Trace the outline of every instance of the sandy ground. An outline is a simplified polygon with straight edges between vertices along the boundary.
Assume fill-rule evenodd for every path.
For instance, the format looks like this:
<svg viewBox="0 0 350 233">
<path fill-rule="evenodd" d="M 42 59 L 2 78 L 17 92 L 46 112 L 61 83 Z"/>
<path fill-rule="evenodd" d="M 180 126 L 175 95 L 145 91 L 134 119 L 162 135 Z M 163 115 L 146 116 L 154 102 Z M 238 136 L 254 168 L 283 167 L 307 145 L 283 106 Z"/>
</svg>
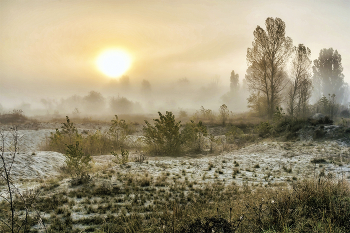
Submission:
<svg viewBox="0 0 350 233">
<path fill-rule="evenodd" d="M 216 180 L 220 180 L 229 185 L 233 181 L 239 184 L 246 182 L 257 184 L 278 183 L 290 182 L 294 179 L 313 178 L 318 176 L 322 170 L 326 174 L 331 173 L 333 177 L 346 178 L 350 176 L 350 169 L 349 165 L 344 163 L 340 166 L 336 163 L 316 164 L 309 162 L 315 158 L 328 158 L 330 155 L 338 157 L 341 153 L 345 159 L 349 154 L 348 148 L 331 141 L 325 142 L 310 142 L 306 144 L 302 142 L 290 143 L 268 142 L 264 142 L 253 145 L 231 152 L 221 154 L 217 156 L 204 156 L 197 158 L 182 157 L 178 158 L 160 157 L 156 158 L 152 158 L 146 163 L 132 163 L 122 166 L 116 166 L 113 168 L 122 173 L 131 173 L 143 176 L 146 172 L 154 176 L 159 176 L 165 173 L 169 173 L 173 175 L 179 174 L 178 179 L 185 179 L 199 183 L 215 182 Z M 239 173 L 233 178 L 234 170 L 239 170 Z M 99 159 L 105 158 L 106 162 L 112 158 L 106 156 Z M 212 169 L 208 170 L 211 164 Z"/>
<path fill-rule="evenodd" d="M 317 177 L 322 170 L 326 175 L 331 172 L 334 177 L 346 178 L 350 177 L 350 167 L 348 163 L 349 155 L 349 148 L 343 143 L 335 141 L 314 141 L 280 142 L 265 141 L 230 152 L 224 152 L 219 155 L 199 155 L 195 157 L 179 157 L 175 158 L 165 157 L 150 157 L 145 163 L 130 162 L 126 165 L 117 165 L 113 162 L 114 158 L 112 155 L 93 156 L 93 163 L 95 168 L 108 169 L 114 169 L 121 173 L 143 176 L 147 173 L 155 177 L 169 173 L 170 177 L 174 177 L 200 183 L 215 182 L 215 180 L 221 180 L 226 183 L 236 182 L 241 184 L 245 182 L 260 184 L 287 182 L 298 179 Z M 60 169 L 64 164 L 65 158 L 63 154 L 47 151 L 39 151 L 41 145 L 54 129 L 40 129 L 38 130 L 19 130 L 20 140 L 20 153 L 16 155 L 15 161 L 12 172 L 13 177 L 21 187 L 32 187 L 28 182 L 25 186 L 24 180 L 36 180 L 54 178 L 60 174 Z M 315 158 L 325 158 L 330 161 L 334 158 L 340 158 L 344 162 L 337 162 L 313 165 L 310 161 Z M 129 137 L 130 141 L 137 142 L 138 137 Z M 240 172 L 233 177 L 235 170 Z M 130 154 L 131 158 L 136 154 Z"/>
<path fill-rule="evenodd" d="M 307 178 L 316 179 L 322 174 L 340 179 L 350 179 L 350 152 L 348 144 L 340 141 L 332 140 L 313 141 L 309 136 L 313 132 L 306 133 L 304 139 L 296 142 L 279 142 L 268 140 L 263 141 L 235 150 L 214 155 L 209 154 L 175 157 L 149 157 L 142 163 L 132 161 L 140 153 L 136 151 L 131 151 L 129 156 L 131 161 L 124 165 L 116 164 L 114 155 L 93 156 L 93 171 L 91 175 L 98 185 L 106 183 L 120 186 L 126 181 L 117 178 L 121 176 L 132 176 L 135 180 L 147 176 L 157 182 L 160 177 L 167 178 L 162 180 L 169 184 L 175 180 L 190 182 L 192 186 L 202 187 L 206 184 L 214 184 L 219 181 L 227 185 L 234 183 L 241 185 L 262 186 L 275 186 L 276 189 L 283 188 L 297 180 Z M 67 190 L 72 189 L 68 176 L 62 179 L 62 168 L 65 164 L 65 156 L 60 153 L 49 151 L 41 151 L 42 146 L 50 135 L 55 130 L 48 125 L 37 129 L 22 129 L 18 131 L 19 140 L 19 153 L 16 153 L 11 172 L 11 176 L 18 189 L 21 193 L 39 186 L 49 184 L 48 180 L 60 177 L 54 182 L 60 182 L 59 189 Z M 72 215 L 73 220 L 88 218 L 95 215 L 79 211 L 81 200 L 76 199 L 77 206 Z M 127 137 L 128 144 L 135 146 L 141 146 L 142 136 L 134 136 Z M 11 151 L 13 147 L 11 131 L 4 131 L 6 136 L 5 147 Z M 116 175 L 101 179 L 108 169 L 116 171 Z M 0 195 L 7 196 L 6 186 L 2 186 L 0 178 Z M 315 164 L 311 162 L 315 158 L 319 159 L 323 158 L 328 162 L 320 164 Z M 7 164 L 14 153 L 6 152 Z M 225 136 L 218 136 L 221 140 L 225 142 Z M 46 213 L 41 216 L 49 218 L 50 214 Z M 87 130 L 96 130 L 96 126 Z M 163 189 L 170 189 L 166 184 Z M 87 128 L 77 128 L 82 130 Z"/>
</svg>

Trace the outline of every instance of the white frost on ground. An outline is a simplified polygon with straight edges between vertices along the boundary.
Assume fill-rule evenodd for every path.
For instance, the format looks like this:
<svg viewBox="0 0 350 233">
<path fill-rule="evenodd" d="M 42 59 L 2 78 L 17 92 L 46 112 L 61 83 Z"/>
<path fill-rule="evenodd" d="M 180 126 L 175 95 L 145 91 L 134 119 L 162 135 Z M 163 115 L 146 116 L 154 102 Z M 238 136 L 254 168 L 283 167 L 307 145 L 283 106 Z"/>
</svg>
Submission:
<svg viewBox="0 0 350 233">
<path fill-rule="evenodd" d="M 318 176 L 322 170 L 325 174 L 332 173 L 334 177 L 347 179 L 350 174 L 350 165 L 345 163 L 341 166 L 337 163 L 328 163 L 315 165 L 310 161 L 315 158 L 323 158 L 336 157 L 340 155 L 349 158 L 349 148 L 341 145 L 334 141 L 326 141 L 322 142 L 297 142 L 293 143 L 275 142 L 263 142 L 251 145 L 241 149 L 232 152 L 228 152 L 215 156 L 202 155 L 195 158 L 191 157 L 150 157 L 147 163 L 130 162 L 125 165 L 117 165 L 111 168 L 122 174 L 127 174 L 139 176 L 143 176 L 147 173 L 155 178 L 168 173 L 167 178 L 174 179 L 187 180 L 191 182 L 202 183 L 213 183 L 219 180 L 227 184 L 234 182 L 240 184 L 246 182 L 254 184 L 281 183 L 292 181 L 293 177 L 299 179 L 319 177 Z M 95 156 L 94 159 L 99 166 L 112 164 L 113 156 L 103 155 L 105 156 Z M 234 179 L 233 177 L 234 170 L 240 170 Z M 212 169 L 208 169 L 210 164 L 212 164 Z"/>
<path fill-rule="evenodd" d="M 39 150 L 42 143 L 45 143 L 46 139 L 49 137 L 51 132 L 55 132 L 55 130 L 51 129 L 41 129 L 39 130 L 18 130 L 18 148 L 20 153 L 23 152 L 34 152 Z M 5 148 L 10 148 L 13 144 L 13 136 L 11 131 L 4 131 L 4 132 L 6 139 L 6 143 Z"/>
<path fill-rule="evenodd" d="M 23 179 L 30 179 L 28 180 L 50 178 L 59 175 L 59 170 L 65 163 L 65 157 L 61 153 L 48 151 L 39 151 L 34 154 L 30 153 L 20 153 L 15 155 L 15 159 L 11 171 L 12 178 L 16 180 L 20 178 Z M 5 153 L 7 164 L 10 162 L 9 158 L 10 158 L 8 153 Z"/>
<path fill-rule="evenodd" d="M 216 182 L 214 180 L 220 180 L 230 184 L 233 180 L 237 183 L 249 182 L 254 183 L 274 183 L 290 181 L 295 177 L 298 179 L 309 178 L 313 178 L 323 170 L 326 174 L 331 172 L 338 177 L 348 178 L 350 174 L 350 166 L 345 162 L 342 167 L 335 163 L 328 163 L 314 166 L 310 161 L 314 158 L 324 158 L 335 157 L 340 155 L 349 158 L 349 148 L 344 144 L 339 143 L 335 141 L 311 141 L 307 142 L 303 141 L 298 142 L 262 142 L 255 144 L 230 152 L 225 152 L 217 156 L 211 155 L 199 155 L 195 157 L 153 157 L 148 159 L 148 163 L 144 163 L 130 162 L 126 165 L 121 166 L 117 165 L 113 162 L 114 157 L 110 155 L 94 156 L 93 161 L 95 167 L 110 167 L 122 173 L 128 173 L 141 176 L 148 173 L 155 178 L 166 173 L 170 173 L 169 178 L 174 179 L 186 179 L 200 183 Z M 51 129 L 41 129 L 39 130 L 19 130 L 19 135 L 25 135 L 20 139 L 24 142 L 20 147 L 20 154 L 16 155 L 16 161 L 13 172 L 14 178 L 19 178 L 32 180 L 46 178 L 52 178 L 59 175 L 59 170 L 64 164 L 65 158 L 62 154 L 55 152 L 50 152 L 38 151 L 40 144 L 55 130 Z M 129 143 L 140 144 L 140 136 L 128 136 Z M 233 172 L 238 169 L 240 172 L 233 179 Z M 213 168 L 208 170 L 209 164 L 213 164 Z M 288 173 L 285 168 L 293 170 Z M 258 169 L 253 167 L 259 163 Z M 240 165 L 238 167 L 234 161 Z M 129 157 L 133 157 L 132 153 Z"/>
</svg>

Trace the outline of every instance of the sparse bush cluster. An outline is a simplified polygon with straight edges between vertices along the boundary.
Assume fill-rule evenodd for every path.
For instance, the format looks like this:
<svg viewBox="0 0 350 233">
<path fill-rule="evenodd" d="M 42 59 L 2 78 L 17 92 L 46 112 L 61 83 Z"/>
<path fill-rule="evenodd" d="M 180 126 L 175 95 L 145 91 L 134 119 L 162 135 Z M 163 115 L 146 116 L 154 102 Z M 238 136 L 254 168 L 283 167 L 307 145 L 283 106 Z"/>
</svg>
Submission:
<svg viewBox="0 0 350 233">
<path fill-rule="evenodd" d="M 192 120 L 181 126 L 181 122 L 176 122 L 175 117 L 171 112 L 166 112 L 166 116 L 159 112 L 160 119 L 154 119 L 154 124 L 152 124 L 147 121 L 143 129 L 146 146 L 145 150 L 150 154 L 157 155 L 179 155 L 182 153 L 197 153 L 208 152 L 212 153 L 220 148 L 220 150 L 231 150 L 232 148 L 241 147 L 247 143 L 254 142 L 257 138 L 254 132 L 254 124 L 235 123 L 235 124 L 230 123 L 223 127 L 223 132 L 227 131 L 225 135 L 216 137 L 208 131 L 208 127 L 201 121 L 196 122 Z"/>
<path fill-rule="evenodd" d="M 90 179 L 89 172 L 91 169 L 91 155 L 100 155 L 104 153 L 111 153 L 116 157 L 115 162 L 119 164 L 126 164 L 129 160 L 128 156 L 129 152 L 123 148 L 125 145 L 125 139 L 128 133 L 132 133 L 132 130 L 124 120 L 119 120 L 117 114 L 114 120 L 111 121 L 111 125 L 108 131 L 103 133 L 99 130 L 92 133 L 88 132 L 84 132 L 80 134 L 75 126 L 71 121 L 67 115 L 66 122 L 62 125 L 61 130 L 56 129 L 56 133 L 51 133 L 51 135 L 45 149 L 50 150 L 57 151 L 65 154 L 66 160 L 66 166 L 62 168 L 64 171 L 72 176 L 73 180 L 71 181 L 72 185 L 79 185 L 88 182 Z M 119 157 L 117 151 L 119 148 L 121 151 L 121 157 Z"/>
<path fill-rule="evenodd" d="M 43 150 L 50 150 L 59 152 L 64 153 L 66 152 L 67 145 L 75 144 L 75 142 L 79 142 L 79 145 L 82 149 L 83 153 L 93 155 L 99 155 L 123 148 L 127 147 L 125 140 L 127 135 L 133 132 L 133 129 L 132 125 L 128 124 L 123 120 L 119 120 L 117 114 L 112 121 L 108 131 L 104 132 L 100 130 L 90 131 L 83 131 L 81 134 L 67 115 L 66 121 L 62 126 L 60 130 L 56 128 L 56 132 L 51 134 L 47 143 Z"/>
<path fill-rule="evenodd" d="M 184 126 L 181 131 L 182 126 L 180 121 L 176 123 L 175 117 L 172 112 L 168 112 L 164 115 L 159 112 L 159 119 L 154 119 L 154 125 L 145 120 L 146 124 L 143 129 L 145 138 L 145 141 L 147 145 L 146 150 L 149 154 L 160 155 L 178 155 L 182 152 L 187 151 L 195 152 L 199 152 L 203 151 L 203 141 L 205 136 L 207 136 L 207 128 L 201 121 L 197 123 L 191 121 Z"/>
</svg>

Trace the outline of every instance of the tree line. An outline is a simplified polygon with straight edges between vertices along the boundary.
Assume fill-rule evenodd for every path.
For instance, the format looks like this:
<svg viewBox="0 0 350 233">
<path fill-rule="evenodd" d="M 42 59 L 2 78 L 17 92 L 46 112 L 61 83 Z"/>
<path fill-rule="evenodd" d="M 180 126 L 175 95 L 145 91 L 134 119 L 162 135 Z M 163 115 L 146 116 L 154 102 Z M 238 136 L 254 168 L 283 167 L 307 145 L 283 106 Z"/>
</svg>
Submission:
<svg viewBox="0 0 350 233">
<path fill-rule="evenodd" d="M 267 18 L 265 22 L 266 30 L 259 26 L 254 31 L 254 39 L 252 43 L 252 47 L 248 48 L 246 57 L 248 65 L 245 77 L 244 83 L 249 91 L 248 106 L 250 108 L 261 116 L 266 116 L 271 119 L 276 110 L 283 106 L 290 117 L 307 117 L 310 113 L 310 100 L 316 103 L 316 111 L 323 110 L 326 115 L 334 115 L 334 105 L 348 105 L 349 88 L 348 84 L 344 82 L 343 68 L 341 63 L 342 59 L 338 51 L 331 48 L 321 50 L 318 59 L 311 61 L 311 50 L 303 44 L 294 46 L 291 38 L 285 35 L 286 26 L 284 21 L 279 18 Z M 230 78 L 231 84 L 231 92 L 237 91 L 238 81 L 238 75 L 233 71 Z M 329 104 L 327 108 L 321 108 L 325 103 Z"/>
</svg>

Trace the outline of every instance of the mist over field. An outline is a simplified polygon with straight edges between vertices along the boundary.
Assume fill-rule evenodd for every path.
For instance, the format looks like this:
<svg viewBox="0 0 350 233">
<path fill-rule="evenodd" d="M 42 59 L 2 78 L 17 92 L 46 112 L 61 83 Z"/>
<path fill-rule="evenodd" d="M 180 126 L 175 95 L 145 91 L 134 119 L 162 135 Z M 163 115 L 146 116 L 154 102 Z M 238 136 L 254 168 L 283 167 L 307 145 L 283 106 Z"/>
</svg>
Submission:
<svg viewBox="0 0 350 233">
<path fill-rule="evenodd" d="M 65 115 L 75 112 L 90 115 L 133 113 L 151 113 L 167 110 L 176 112 L 182 110 L 194 112 L 202 106 L 217 111 L 222 104 L 226 104 L 231 111 L 238 112 L 247 111 L 248 86 L 244 82 L 248 67 L 246 57 L 247 49 L 252 43 L 254 29 L 270 16 L 282 18 L 286 24 L 286 34 L 292 38 L 294 45 L 304 44 L 311 49 L 311 60 L 316 59 L 323 48 L 335 48 L 342 57 L 343 72 L 345 82 L 349 82 L 350 52 L 345 38 L 349 38 L 347 14 L 348 2 L 340 1 L 330 3 L 326 1 L 270 1 L 260 2 L 252 1 L 179 1 L 175 2 L 163 1 L 112 1 L 75 1 L 28 1 L 24 2 L 10 1 L 0 1 L 1 22 L 0 27 L 0 111 L 4 113 L 20 108 L 28 115 L 58 114 Z M 121 75 L 112 78 L 105 75 L 96 65 L 96 60 L 101 52 L 113 48 L 122 49 L 130 55 L 132 61 L 130 67 Z M 240 95 L 230 95 L 230 76 L 233 69 L 239 76 Z M 95 101 L 92 96 L 88 97 L 91 90 L 100 94 Z"/>
<path fill-rule="evenodd" d="M 247 103 L 246 98 L 247 94 L 247 90 L 242 90 L 241 96 L 237 97 L 238 102 L 234 102 L 224 95 L 229 93 L 229 89 L 214 80 L 202 86 L 197 87 L 196 84 L 188 79 L 180 79 L 170 84 L 166 84 L 162 86 L 152 86 L 149 81 L 144 81 L 139 85 L 134 85 L 127 83 L 122 83 L 123 79 L 122 77 L 119 82 L 115 81 L 105 86 L 101 92 L 94 91 L 92 90 L 80 95 L 76 94 L 60 98 L 43 98 L 36 102 L 24 102 L 21 104 L 13 105 L 8 108 L 3 108 L 3 112 L 10 111 L 13 109 L 19 109 L 23 110 L 25 114 L 30 116 L 39 115 L 68 115 L 80 113 L 80 116 L 97 116 L 97 117 L 116 114 L 146 114 L 155 113 L 159 111 L 172 111 L 174 112 L 185 111 L 192 114 L 202 106 L 218 111 L 221 104 L 226 104 L 237 112 L 242 112 L 247 110 Z M 227 90 L 226 94 L 223 90 Z"/>
</svg>

